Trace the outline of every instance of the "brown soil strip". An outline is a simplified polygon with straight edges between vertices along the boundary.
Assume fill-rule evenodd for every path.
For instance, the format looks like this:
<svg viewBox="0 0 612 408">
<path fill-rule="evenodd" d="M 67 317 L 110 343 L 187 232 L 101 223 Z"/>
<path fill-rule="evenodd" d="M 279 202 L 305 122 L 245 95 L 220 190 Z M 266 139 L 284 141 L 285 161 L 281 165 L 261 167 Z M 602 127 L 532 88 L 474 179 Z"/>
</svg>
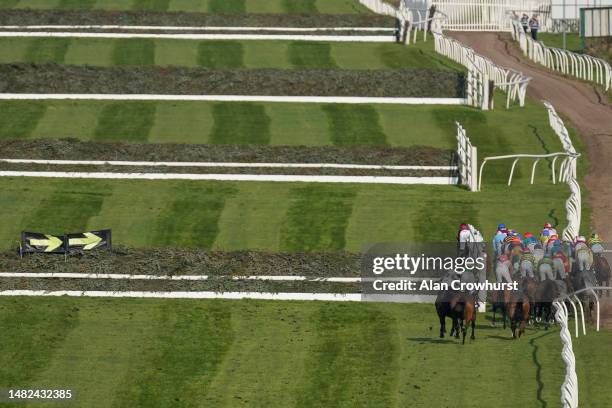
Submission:
<svg viewBox="0 0 612 408">
<path fill-rule="evenodd" d="M 100 25 L 148 25 L 181 26 L 220 26 L 275 27 L 394 27 L 394 18 L 373 14 L 342 14 L 338 15 L 326 14 L 239 14 L 235 13 L 221 14 L 215 14 L 180 12 L 121 11 L 52 10 L 25 10 L 3 10 L 0 14 L 0 25 Z"/>
<path fill-rule="evenodd" d="M 0 92 L 11 93 L 46 93 L 135 94 L 224 95 L 305 96 L 359 96 L 382 97 L 461 97 L 463 93 L 464 75 L 459 72 L 417 69 L 403 70 L 306 70 L 256 69 L 212 70 L 194 68 L 141 66 L 119 67 L 101 67 L 48 64 L 0 64 Z"/>
<path fill-rule="evenodd" d="M 512 40 L 509 34 L 489 33 L 474 33 L 454 32 L 450 35 L 501 65 L 519 70 L 533 78 L 528 88 L 528 95 L 539 100 L 546 100 L 552 103 L 556 110 L 569 119 L 571 125 L 578 130 L 587 147 L 590 167 L 586 180 L 589 202 L 592 212 L 592 224 L 604 239 L 612 239 L 612 159 L 612 106 L 604 93 L 589 83 L 567 78 L 553 72 L 527 59 Z"/>
<path fill-rule="evenodd" d="M 30 159 L 131 161 L 219 162 L 260 163 L 329 163 L 346 164 L 446 166 L 454 164 L 455 154 L 450 150 L 421 146 L 405 148 L 364 147 L 344 148 L 325 146 L 316 147 L 308 146 L 228 145 L 182 144 L 151 144 L 86 142 L 75 139 L 38 139 L 34 140 L 18 140 L 0 141 L 0 158 Z"/>
</svg>

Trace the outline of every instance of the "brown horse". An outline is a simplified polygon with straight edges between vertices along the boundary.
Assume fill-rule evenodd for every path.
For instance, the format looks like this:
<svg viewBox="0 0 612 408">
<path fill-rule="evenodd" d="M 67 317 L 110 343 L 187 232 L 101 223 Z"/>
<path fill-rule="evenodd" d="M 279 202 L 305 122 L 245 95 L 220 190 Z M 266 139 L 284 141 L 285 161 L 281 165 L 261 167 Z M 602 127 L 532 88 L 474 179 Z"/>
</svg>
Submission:
<svg viewBox="0 0 612 408">
<path fill-rule="evenodd" d="M 506 329 L 507 311 L 507 302 L 509 301 L 510 295 L 508 290 L 500 290 L 492 292 L 491 299 L 493 315 L 492 321 L 492 325 L 496 327 L 496 312 L 500 312 L 502 316 L 503 328 Z"/>
<path fill-rule="evenodd" d="M 455 311 L 460 323 L 460 327 L 462 332 L 462 341 L 464 345 L 468 327 L 471 322 L 471 334 L 470 339 L 475 340 L 476 305 L 474 296 L 468 293 L 455 293 L 451 300 L 450 305 L 451 309 Z"/>
<path fill-rule="evenodd" d="M 520 283 L 520 287 L 523 292 L 529 300 L 530 312 L 529 320 L 532 322 L 535 318 L 535 303 L 537 288 L 537 283 L 534 278 L 524 277 Z"/>
<path fill-rule="evenodd" d="M 510 320 L 513 339 L 517 339 L 516 333 L 517 325 L 519 330 L 518 337 L 519 338 L 525 333 L 525 329 L 530 313 L 530 303 L 529 299 L 525 293 L 521 291 L 512 291 L 510 294 L 510 298 L 507 304 L 508 310 L 508 316 Z"/>
<path fill-rule="evenodd" d="M 609 282 L 611 274 L 611 269 L 606 258 L 600 254 L 596 254 L 594 257 L 594 262 L 593 266 L 595 271 L 597 281 L 599 285 L 604 286 L 609 286 Z M 609 291 L 606 291 L 606 296 L 610 297 Z"/>
</svg>

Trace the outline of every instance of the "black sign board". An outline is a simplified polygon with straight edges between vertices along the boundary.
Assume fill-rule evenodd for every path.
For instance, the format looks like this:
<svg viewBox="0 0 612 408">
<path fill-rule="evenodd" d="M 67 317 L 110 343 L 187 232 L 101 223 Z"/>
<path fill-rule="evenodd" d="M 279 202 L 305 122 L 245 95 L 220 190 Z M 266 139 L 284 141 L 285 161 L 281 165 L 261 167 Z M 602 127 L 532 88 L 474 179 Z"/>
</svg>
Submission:
<svg viewBox="0 0 612 408">
<path fill-rule="evenodd" d="M 32 232 L 22 232 L 20 253 L 64 253 L 74 251 L 87 251 L 101 249 L 110 249 L 112 241 L 111 238 L 111 230 L 100 230 L 81 233 L 75 233 L 59 235 L 55 235 Z"/>
<path fill-rule="evenodd" d="M 97 249 L 111 249 L 111 230 L 100 230 L 98 231 L 93 231 L 81 233 L 71 233 L 65 235 L 66 247 L 69 252 L 75 250 L 87 251 Z"/>
<path fill-rule="evenodd" d="M 63 235 L 55 235 L 30 232 L 22 232 L 21 241 L 21 253 L 63 253 L 66 251 L 65 244 L 65 240 Z"/>
</svg>

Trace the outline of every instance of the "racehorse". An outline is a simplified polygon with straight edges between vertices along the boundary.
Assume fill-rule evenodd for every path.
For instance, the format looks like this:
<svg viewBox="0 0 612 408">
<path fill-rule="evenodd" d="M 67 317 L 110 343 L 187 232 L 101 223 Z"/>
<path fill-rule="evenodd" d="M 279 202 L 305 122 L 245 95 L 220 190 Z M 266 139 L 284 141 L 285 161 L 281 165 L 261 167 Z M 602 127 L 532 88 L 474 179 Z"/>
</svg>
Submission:
<svg viewBox="0 0 612 408">
<path fill-rule="evenodd" d="M 456 338 L 459 338 L 458 313 L 451 306 L 451 301 L 456 293 L 455 291 L 442 291 L 438 293 L 435 303 L 435 307 L 440 321 L 440 338 L 444 338 L 446 331 L 446 318 L 450 317 L 452 321 L 452 326 L 450 334 L 451 338 L 454 333 Z"/>
<path fill-rule="evenodd" d="M 530 320 L 534 320 L 531 318 L 535 318 L 535 303 L 537 288 L 537 284 L 534 278 L 524 277 L 520 283 L 520 287 L 523 292 L 529 300 L 530 306 Z"/>
<path fill-rule="evenodd" d="M 476 305 L 475 297 L 468 293 L 463 293 L 457 292 L 451 297 L 450 308 L 456 312 L 462 333 L 462 343 L 465 344 L 465 340 L 468 327 L 471 322 L 471 334 L 470 339 L 475 340 Z"/>
<path fill-rule="evenodd" d="M 596 254 L 594 257 L 593 269 L 594 268 L 597 281 L 599 286 L 609 286 L 609 282 L 611 274 L 610 266 L 606 258 L 601 254 Z M 609 291 L 606 290 L 606 296 L 609 297 L 610 295 Z"/>
<path fill-rule="evenodd" d="M 508 316 L 511 324 L 512 338 L 517 339 L 516 331 L 518 326 L 519 333 L 517 334 L 519 339 L 525 332 L 525 328 L 530 314 L 530 303 L 526 294 L 521 291 L 514 291 L 510 293 L 510 299 L 507 305 L 508 309 Z"/>
<path fill-rule="evenodd" d="M 503 327 L 506 330 L 507 311 L 508 311 L 507 305 L 510 299 L 510 290 L 499 290 L 493 292 L 491 299 L 493 315 L 492 321 L 492 325 L 495 326 L 496 324 L 496 312 L 500 311 L 502 315 Z"/>
<path fill-rule="evenodd" d="M 548 329 L 553 315 L 553 301 L 560 295 L 559 290 L 556 282 L 552 280 L 543 280 L 537 287 L 535 297 L 536 298 L 534 316 L 538 319 L 544 320 L 545 329 Z"/>
</svg>

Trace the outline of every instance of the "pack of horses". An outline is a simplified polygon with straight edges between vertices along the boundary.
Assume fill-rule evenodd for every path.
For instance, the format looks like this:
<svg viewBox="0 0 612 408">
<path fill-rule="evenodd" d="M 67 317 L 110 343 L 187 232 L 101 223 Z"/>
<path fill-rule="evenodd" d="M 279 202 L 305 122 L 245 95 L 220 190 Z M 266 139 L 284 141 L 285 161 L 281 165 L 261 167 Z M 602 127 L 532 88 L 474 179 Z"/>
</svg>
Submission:
<svg viewBox="0 0 612 408">
<path fill-rule="evenodd" d="M 611 274 L 610 267 L 603 254 L 594 254 L 588 249 L 575 253 L 573 257 L 567 256 L 565 276 L 562 280 L 560 274 L 556 274 L 555 279 L 546 279 L 540 280 L 533 277 L 521 277 L 519 265 L 520 258 L 512 259 L 516 267 L 512 278 L 518 285 L 519 290 L 506 290 L 489 292 L 487 297 L 492 306 L 493 315 L 492 324 L 496 326 L 496 313 L 501 314 L 504 329 L 510 326 L 512 338 L 517 339 L 524 335 L 527 324 L 533 326 L 543 324 L 546 330 L 554 321 L 554 313 L 553 300 L 587 287 L 608 286 Z M 458 339 L 461 332 L 464 344 L 469 325 L 471 328 L 470 340 L 475 340 L 475 334 L 477 303 L 477 294 L 449 290 L 438 293 L 435 304 L 440 323 L 440 338 L 444 338 L 446 331 L 446 321 L 449 317 L 452 322 L 450 334 Z M 594 301 L 592 294 L 583 291 L 578 297 L 586 306 L 589 320 L 592 320 L 592 312 Z"/>
</svg>

